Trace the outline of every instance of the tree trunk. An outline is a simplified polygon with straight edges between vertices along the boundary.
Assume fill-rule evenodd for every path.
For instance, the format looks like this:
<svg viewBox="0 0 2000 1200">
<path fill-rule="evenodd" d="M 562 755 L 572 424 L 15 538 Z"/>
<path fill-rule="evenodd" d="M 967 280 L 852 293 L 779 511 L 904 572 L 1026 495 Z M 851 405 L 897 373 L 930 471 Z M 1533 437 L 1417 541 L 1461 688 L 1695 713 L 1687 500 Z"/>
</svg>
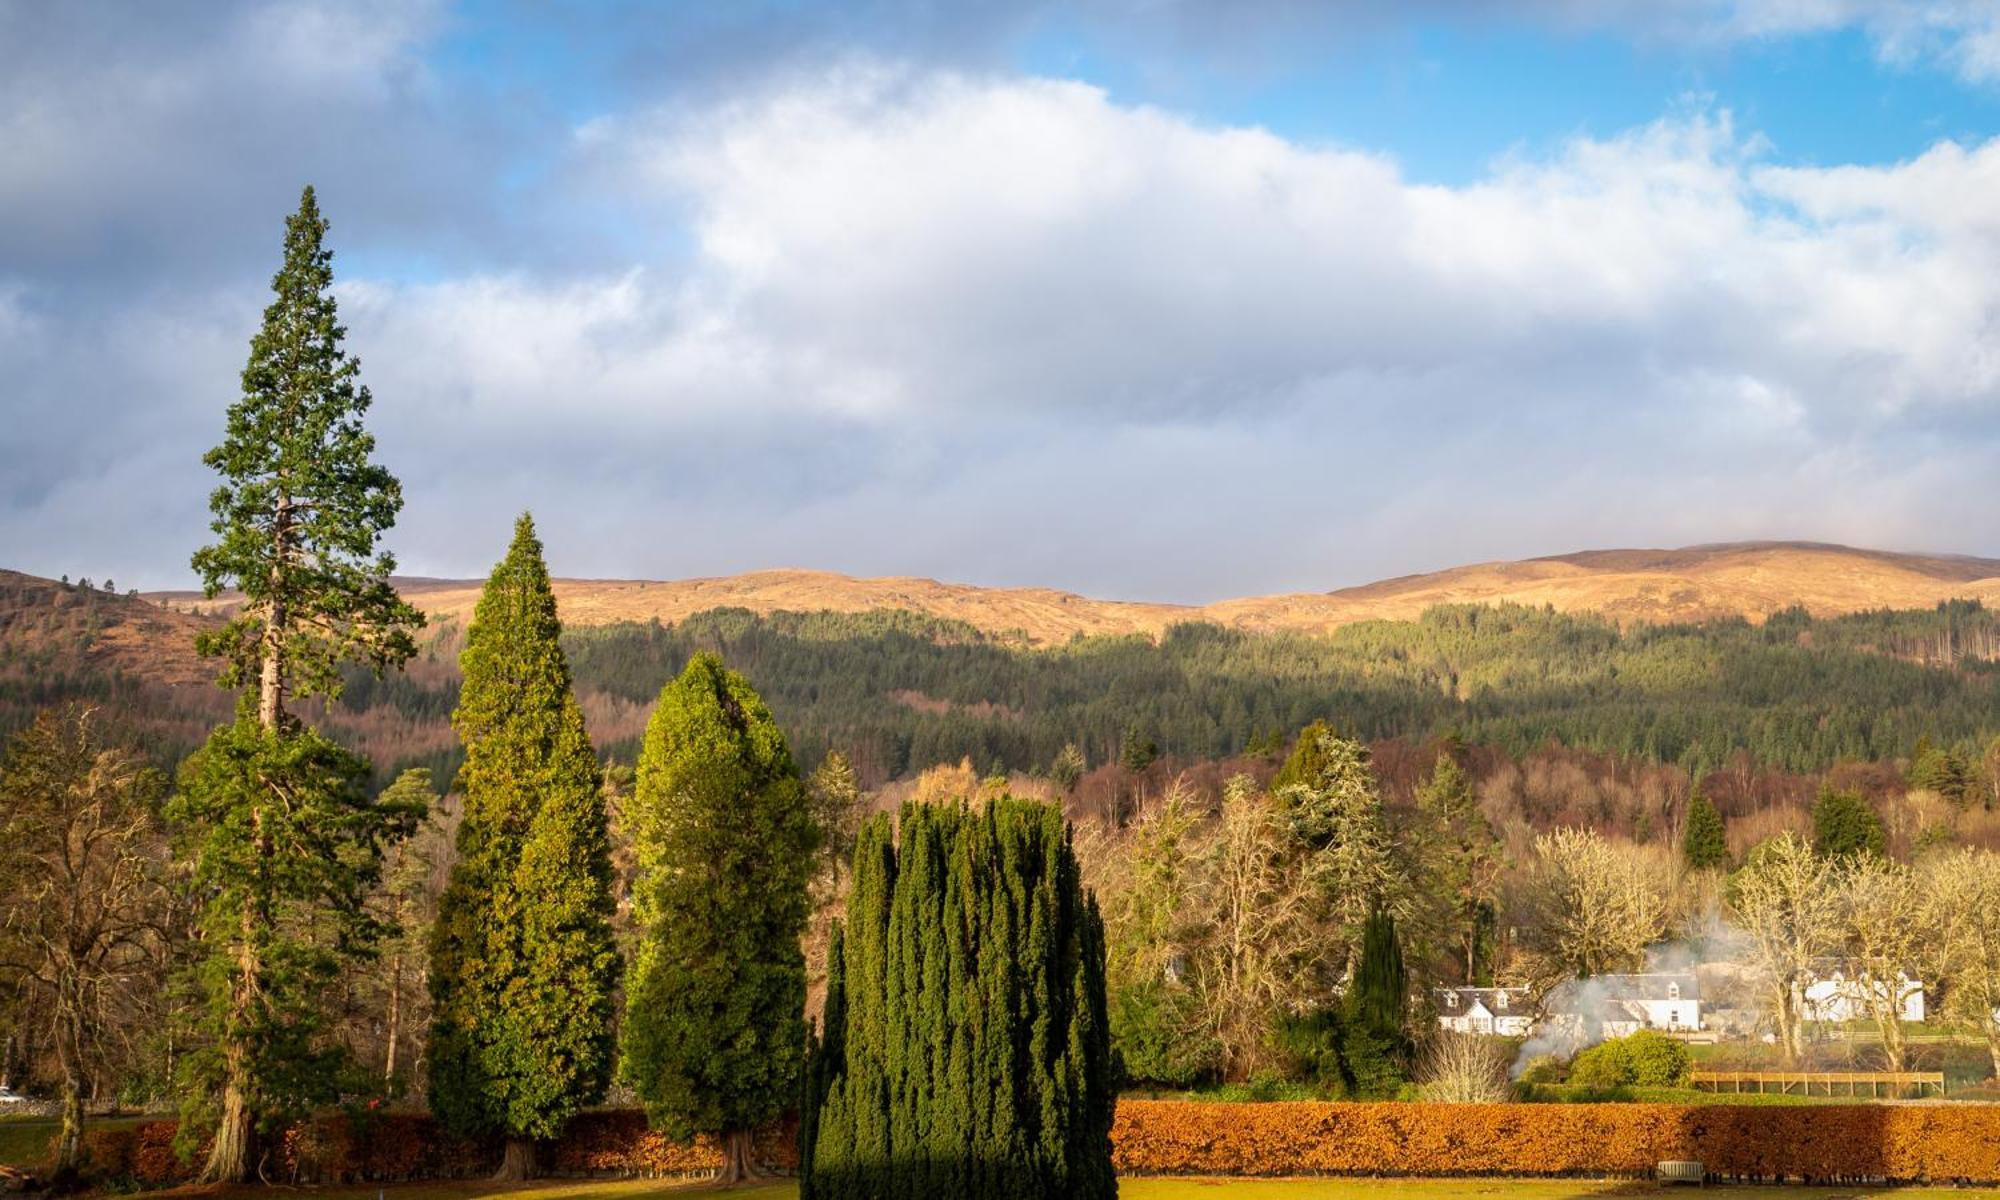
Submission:
<svg viewBox="0 0 2000 1200">
<path fill-rule="evenodd" d="M 751 1130 L 729 1130 L 722 1133 L 723 1163 L 714 1181 L 715 1186 L 726 1187 L 763 1177 L 754 1157 Z"/>
<path fill-rule="evenodd" d="M 84 1118 L 82 1097 L 79 1082 L 74 1076 L 66 1074 L 63 1083 L 61 1101 L 61 1125 L 55 1158 L 55 1177 L 63 1180 L 79 1166 L 80 1148 Z"/>
<path fill-rule="evenodd" d="M 204 1183 L 239 1183 L 249 1181 L 251 1159 L 252 1119 L 242 1091 L 233 1079 L 224 1088 L 222 1112 L 214 1133 L 209 1157 L 198 1181 Z"/>
<path fill-rule="evenodd" d="M 509 1138 L 506 1142 L 502 1162 L 498 1170 L 492 1178 L 496 1182 L 522 1182 L 535 1176 L 535 1147 L 533 1141 L 523 1138 Z"/>
<path fill-rule="evenodd" d="M 280 726 L 283 716 L 284 676 L 283 651 L 290 617 L 283 596 L 282 587 L 286 569 L 290 564 L 290 536 L 292 521 L 292 502 L 289 495 L 280 494 L 273 529 L 272 564 L 269 575 L 270 598 L 262 637 L 259 688 L 259 722 L 266 730 L 275 730 Z"/>
<path fill-rule="evenodd" d="M 402 978 L 402 954 L 398 953 L 392 956 L 391 980 L 386 1034 L 387 1046 L 384 1071 L 384 1095 L 393 1091 L 397 1064 L 398 1045 L 400 1034 L 400 1021 Z"/>
</svg>

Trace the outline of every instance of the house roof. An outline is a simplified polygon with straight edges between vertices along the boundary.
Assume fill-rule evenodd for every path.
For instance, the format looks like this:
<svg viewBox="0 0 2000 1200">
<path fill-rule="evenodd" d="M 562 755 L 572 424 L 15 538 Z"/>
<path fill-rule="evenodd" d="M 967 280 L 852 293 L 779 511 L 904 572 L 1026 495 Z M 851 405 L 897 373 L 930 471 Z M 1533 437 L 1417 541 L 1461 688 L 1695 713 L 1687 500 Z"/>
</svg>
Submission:
<svg viewBox="0 0 2000 1200">
<path fill-rule="evenodd" d="M 1700 1001 L 1698 977 L 1691 973 L 1603 974 L 1586 980 L 1564 982 L 1548 993 L 1546 1005 L 1552 1012 L 1575 1011 L 1594 1002 L 1604 1004 L 1628 1002 Z"/>
<path fill-rule="evenodd" d="M 1441 1011 L 1449 1014 L 1469 1011 L 1476 1005 L 1483 1006 L 1490 1013 L 1506 1016 L 1532 1015 L 1529 988 L 1439 987 L 1434 989 Z M 1447 997 L 1455 994 L 1458 1002 L 1455 1007 L 1448 1002 Z"/>
</svg>

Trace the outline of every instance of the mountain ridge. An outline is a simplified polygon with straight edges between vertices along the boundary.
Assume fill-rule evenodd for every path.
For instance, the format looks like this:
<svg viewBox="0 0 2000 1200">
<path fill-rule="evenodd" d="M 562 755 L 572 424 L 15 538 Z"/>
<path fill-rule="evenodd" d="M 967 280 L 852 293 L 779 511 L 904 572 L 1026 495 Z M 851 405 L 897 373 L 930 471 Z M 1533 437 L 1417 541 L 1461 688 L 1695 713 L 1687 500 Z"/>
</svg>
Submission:
<svg viewBox="0 0 2000 1200">
<path fill-rule="evenodd" d="M 964 622 L 993 635 L 1019 634 L 1032 644 L 1057 644 L 1079 635 L 1159 635 L 1174 623 L 1206 621 L 1255 632 L 1319 633 L 1361 620 L 1411 620 L 1435 605 L 1463 603 L 1548 605 L 1565 612 L 1597 612 L 1623 623 L 1665 623 L 1736 617 L 1757 622 L 1782 609 L 1801 604 L 1818 617 L 1879 608 L 1924 608 L 1952 598 L 2000 604 L 2000 560 L 1967 555 L 1900 552 L 1804 541 L 1705 543 L 1681 548 L 1615 548 L 1463 565 L 1332 590 L 1245 597 L 1203 605 L 1095 599 L 1051 587 L 980 587 L 914 576 L 856 577 L 829 571 L 787 568 L 678 580 L 559 578 L 553 582 L 564 621 L 581 627 L 654 619 L 670 624 L 702 610 L 736 606 L 760 613 L 785 610 L 852 612 L 898 609 Z M 483 581 L 411 577 L 396 581 L 407 597 L 435 620 L 467 621 Z M 144 598 L 177 609 L 225 612 L 232 598 L 205 601 L 194 592 L 151 593 Z"/>
</svg>

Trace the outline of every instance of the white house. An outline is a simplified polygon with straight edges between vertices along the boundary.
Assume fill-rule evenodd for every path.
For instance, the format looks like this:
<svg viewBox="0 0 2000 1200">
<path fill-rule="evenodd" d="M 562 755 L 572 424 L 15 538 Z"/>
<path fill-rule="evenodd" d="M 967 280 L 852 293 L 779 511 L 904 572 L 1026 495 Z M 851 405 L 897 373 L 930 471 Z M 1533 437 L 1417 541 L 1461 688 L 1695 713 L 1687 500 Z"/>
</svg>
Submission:
<svg viewBox="0 0 2000 1200">
<path fill-rule="evenodd" d="M 1697 977 L 1691 973 L 1646 973 L 1597 976 L 1561 984 L 1549 993 L 1543 1005 L 1552 1023 L 1577 1027 L 1592 1042 L 1598 1037 L 1620 1037 L 1644 1029 L 1672 1032 L 1690 1032 L 1702 1029 L 1701 997 Z"/>
<path fill-rule="evenodd" d="M 1800 1011 L 1808 1021 L 1845 1022 L 1871 1019 L 1870 998 L 1895 996 L 1902 1022 L 1921 1023 L 1927 1019 L 1926 1001 L 1922 982 L 1899 971 L 1895 980 L 1866 979 L 1846 965 L 1830 963 L 1822 966 L 1800 989 Z"/>
<path fill-rule="evenodd" d="M 1524 988 L 1492 988 L 1463 987 L 1434 989 L 1439 1027 L 1461 1033 L 1527 1036 L 1536 1016 L 1529 989 Z"/>
</svg>

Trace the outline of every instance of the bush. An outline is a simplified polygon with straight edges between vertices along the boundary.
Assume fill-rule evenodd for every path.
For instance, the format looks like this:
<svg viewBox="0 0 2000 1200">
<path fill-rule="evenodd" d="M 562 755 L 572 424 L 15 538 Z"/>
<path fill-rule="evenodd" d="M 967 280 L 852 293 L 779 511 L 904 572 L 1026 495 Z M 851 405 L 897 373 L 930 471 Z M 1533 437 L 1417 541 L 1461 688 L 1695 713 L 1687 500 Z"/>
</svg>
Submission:
<svg viewBox="0 0 2000 1200">
<path fill-rule="evenodd" d="M 1611 1039 L 1580 1052 L 1571 1065 L 1569 1082 L 1580 1087 L 1607 1092 L 1626 1087 L 1678 1088 L 1687 1086 L 1692 1068 L 1692 1054 L 1683 1043 L 1650 1030 L 1643 1030 L 1622 1038 Z"/>
<path fill-rule="evenodd" d="M 1502 1052 L 1487 1039 L 1468 1034 L 1440 1033 L 1427 1044 L 1419 1064 L 1420 1098 L 1436 1103 L 1481 1104 L 1502 1103 L 1512 1098 L 1507 1077 L 1507 1061 Z"/>
<path fill-rule="evenodd" d="M 1190 1088 L 1214 1076 L 1222 1057 L 1221 1043 L 1202 1027 L 1192 991 L 1156 979 L 1115 993 L 1112 1001 L 1111 1026 L 1124 1084 L 1173 1088 Z"/>
<path fill-rule="evenodd" d="M 1560 1058 L 1550 1053 L 1533 1057 L 1526 1063 L 1518 1077 L 1518 1082 L 1524 1085 L 1556 1084 L 1566 1082 L 1568 1075 L 1567 1067 Z"/>
<path fill-rule="evenodd" d="M 1342 1049 L 1344 1023 L 1340 1012 L 1333 1008 L 1318 1008 L 1303 1014 L 1281 1014 L 1274 1020 L 1266 1043 L 1284 1080 L 1316 1087 L 1324 1097 L 1338 1097 L 1346 1093 L 1346 1076 Z"/>
</svg>

